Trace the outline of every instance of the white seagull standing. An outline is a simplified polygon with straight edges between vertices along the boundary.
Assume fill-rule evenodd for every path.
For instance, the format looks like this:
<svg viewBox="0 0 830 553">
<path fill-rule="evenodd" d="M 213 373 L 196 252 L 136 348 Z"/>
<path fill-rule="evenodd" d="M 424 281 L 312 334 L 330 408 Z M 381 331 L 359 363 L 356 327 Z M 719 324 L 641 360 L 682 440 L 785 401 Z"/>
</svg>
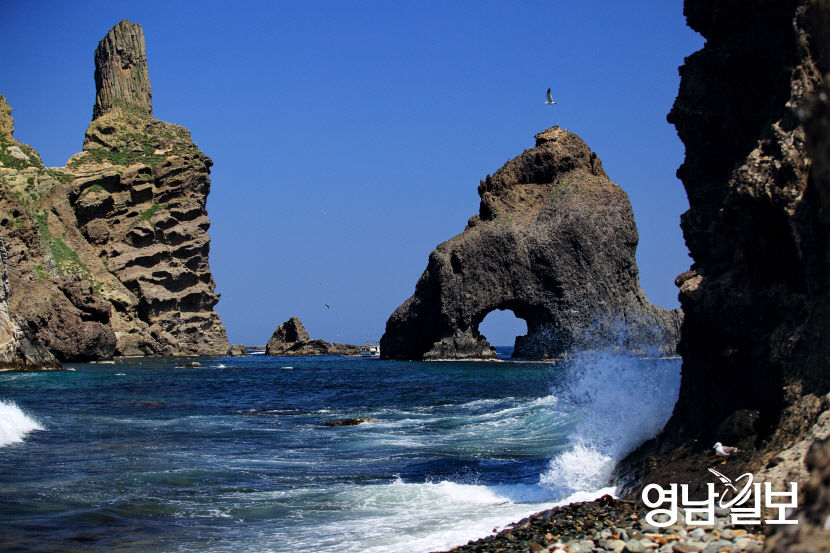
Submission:
<svg viewBox="0 0 830 553">
<path fill-rule="evenodd" d="M 546 98 L 547 98 L 545 103 L 546 105 L 550 105 L 557 104 L 557 102 L 552 99 L 551 93 L 551 89 L 549 87 L 546 94 Z"/>
<path fill-rule="evenodd" d="M 725 446 L 720 442 L 717 442 L 713 447 L 715 451 L 716 456 L 728 456 L 739 451 L 739 449 L 735 447 Z"/>
</svg>

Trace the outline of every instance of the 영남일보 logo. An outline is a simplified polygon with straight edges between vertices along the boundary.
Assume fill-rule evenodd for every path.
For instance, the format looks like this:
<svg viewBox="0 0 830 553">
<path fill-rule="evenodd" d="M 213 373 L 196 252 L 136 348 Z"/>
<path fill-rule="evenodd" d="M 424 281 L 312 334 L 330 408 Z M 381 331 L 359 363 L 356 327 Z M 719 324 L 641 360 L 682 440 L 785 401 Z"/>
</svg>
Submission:
<svg viewBox="0 0 830 553">
<path fill-rule="evenodd" d="M 651 484 L 645 487 L 642 492 L 643 504 L 653 509 L 644 517 L 647 523 L 656 527 L 666 527 L 676 523 L 678 518 L 678 502 L 684 509 L 686 524 L 705 526 L 715 524 L 716 498 L 718 508 L 729 509 L 732 525 L 754 525 L 761 524 L 762 502 L 763 497 L 763 506 L 777 513 L 777 517 L 763 520 L 764 524 L 798 524 L 797 520 L 787 518 L 789 509 L 794 511 L 797 506 L 797 495 L 798 483 L 789 482 L 790 491 L 773 491 L 770 482 L 753 482 L 753 475 L 749 473 L 742 474 L 734 481 L 739 484 L 742 480 L 740 492 L 731 479 L 710 467 L 708 470 L 724 484 L 723 492 L 716 492 L 714 483 L 707 483 L 707 498 L 702 500 L 690 500 L 688 484 L 670 484 L 668 490 L 657 484 Z M 652 498 L 654 491 L 657 495 L 656 500 Z"/>
</svg>

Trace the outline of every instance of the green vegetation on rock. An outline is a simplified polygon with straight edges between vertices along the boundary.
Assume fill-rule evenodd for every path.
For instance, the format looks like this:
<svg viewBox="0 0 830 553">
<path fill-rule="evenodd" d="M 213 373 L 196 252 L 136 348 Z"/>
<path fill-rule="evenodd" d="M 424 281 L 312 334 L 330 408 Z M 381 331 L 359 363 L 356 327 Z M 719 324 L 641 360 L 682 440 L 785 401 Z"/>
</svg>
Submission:
<svg viewBox="0 0 830 553">
<path fill-rule="evenodd" d="M 80 259 L 77 253 L 73 250 L 60 238 L 52 235 L 48 227 L 47 221 L 48 215 L 46 211 L 43 211 L 34 215 L 38 225 L 38 232 L 42 243 L 51 253 L 60 274 L 65 275 L 69 274 L 78 275 L 88 280 L 91 280 L 91 274 L 89 269 Z"/>
<path fill-rule="evenodd" d="M 30 167 L 36 167 L 43 168 L 43 164 L 40 159 L 36 151 L 28 145 L 16 142 L 7 135 L 0 133 L 0 162 L 5 167 L 20 170 Z M 9 150 L 14 147 L 18 147 L 23 154 L 29 159 L 21 159 L 11 154 Z"/>
</svg>

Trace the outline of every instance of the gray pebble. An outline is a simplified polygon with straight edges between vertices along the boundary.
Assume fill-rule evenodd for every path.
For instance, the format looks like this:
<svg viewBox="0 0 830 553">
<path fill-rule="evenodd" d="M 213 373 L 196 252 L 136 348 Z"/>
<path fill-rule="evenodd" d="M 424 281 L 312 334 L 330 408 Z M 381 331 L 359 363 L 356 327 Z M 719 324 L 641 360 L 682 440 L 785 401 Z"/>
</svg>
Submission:
<svg viewBox="0 0 830 553">
<path fill-rule="evenodd" d="M 736 536 L 735 532 L 729 529 L 728 529 L 721 531 L 721 538 L 725 540 L 733 540 L 737 537 Z"/>
<path fill-rule="evenodd" d="M 702 553 L 717 553 L 725 547 L 731 549 L 735 548 L 735 544 L 730 541 L 722 540 L 717 540 L 709 543 Z"/>
<path fill-rule="evenodd" d="M 687 543 L 677 543 L 673 544 L 672 548 L 673 552 L 678 553 L 692 553 L 702 551 L 707 546 L 701 542 L 696 542 L 692 541 Z"/>
<path fill-rule="evenodd" d="M 634 553 L 646 553 L 647 551 L 646 547 L 642 544 L 640 540 L 631 539 L 631 540 L 626 541 L 624 550 L 623 548 L 623 552 Z"/>
<path fill-rule="evenodd" d="M 602 539 L 597 542 L 600 547 L 610 551 L 617 552 L 621 551 L 626 545 L 624 541 L 617 539 Z"/>
</svg>

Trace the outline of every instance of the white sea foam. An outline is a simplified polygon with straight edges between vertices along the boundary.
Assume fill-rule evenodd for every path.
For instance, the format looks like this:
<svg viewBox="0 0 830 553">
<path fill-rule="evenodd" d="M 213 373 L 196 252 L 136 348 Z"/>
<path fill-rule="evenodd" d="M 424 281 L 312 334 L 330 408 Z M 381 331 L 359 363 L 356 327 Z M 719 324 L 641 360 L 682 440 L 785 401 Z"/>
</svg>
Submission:
<svg viewBox="0 0 830 553">
<path fill-rule="evenodd" d="M 547 471 L 540 476 L 540 483 L 563 491 L 590 491 L 606 486 L 615 464 L 641 443 L 657 434 L 670 416 L 678 394 L 680 381 L 680 366 L 678 362 L 662 360 L 656 357 L 645 359 L 618 349 L 614 351 L 580 352 L 568 363 L 565 382 L 559 385 L 563 398 L 581 417 L 569 439 L 570 446 L 551 460 Z"/>
<path fill-rule="evenodd" d="M 323 531 L 315 533 L 314 547 L 322 551 L 336 550 L 346 552 L 392 553 L 404 550 L 414 553 L 448 549 L 469 540 L 484 537 L 532 513 L 575 501 L 587 501 L 613 491 L 609 488 L 592 493 L 583 492 L 556 502 L 550 490 L 541 486 L 524 484 L 496 486 L 462 484 L 448 481 L 417 483 L 405 483 L 400 478 L 388 484 L 369 486 L 351 486 L 332 497 L 332 503 L 349 506 L 350 517 L 326 526 Z"/>
<path fill-rule="evenodd" d="M 24 437 L 30 432 L 36 430 L 44 430 L 44 427 L 35 420 L 22 411 L 14 402 L 5 400 L 0 400 L 0 447 L 15 443 L 22 442 Z"/>
</svg>

